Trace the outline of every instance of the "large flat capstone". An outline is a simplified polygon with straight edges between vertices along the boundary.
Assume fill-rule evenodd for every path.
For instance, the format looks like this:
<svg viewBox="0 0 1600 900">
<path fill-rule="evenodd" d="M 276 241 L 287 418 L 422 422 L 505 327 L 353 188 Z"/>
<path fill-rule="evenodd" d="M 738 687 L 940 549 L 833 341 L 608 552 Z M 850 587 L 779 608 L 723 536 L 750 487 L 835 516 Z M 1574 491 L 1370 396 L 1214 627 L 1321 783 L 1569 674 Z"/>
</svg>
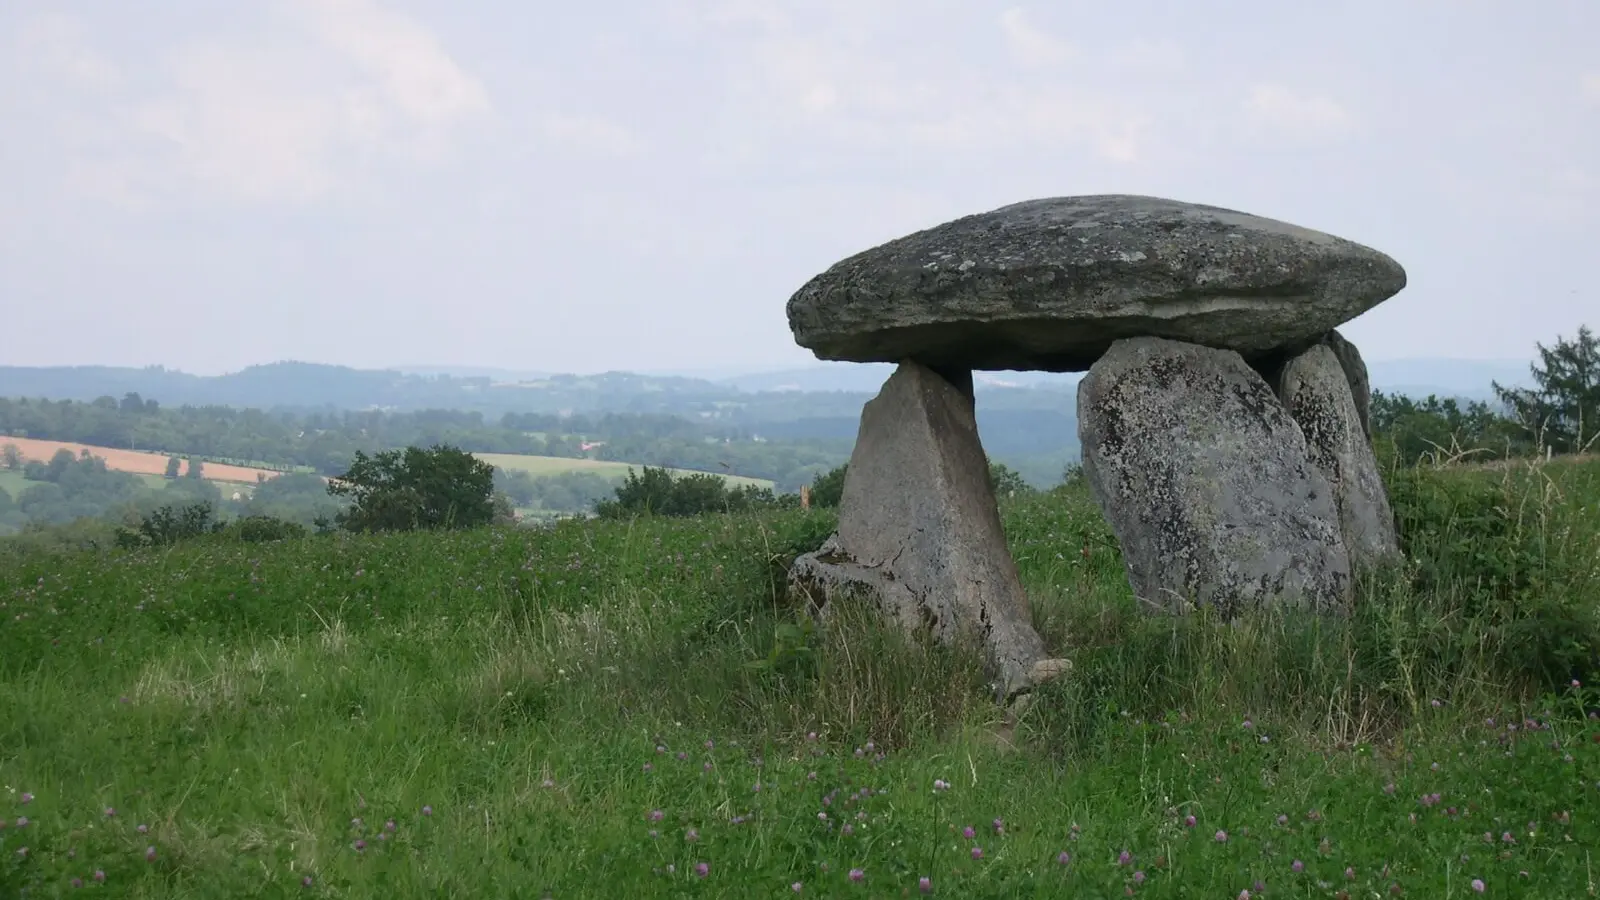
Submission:
<svg viewBox="0 0 1600 900">
<path fill-rule="evenodd" d="M 1150 335 L 1239 352 L 1248 359 L 1311 345 L 1327 332 L 1396 294 L 1407 284 L 1403 267 L 1385 254 L 1342 238 L 1238 211 L 1147 196 L 1101 195 L 1033 200 L 954 220 L 848 257 L 812 279 L 790 298 L 786 313 L 796 341 L 822 359 L 892 363 L 911 358 L 936 368 L 1085 371 L 1119 339 Z"/>
<path fill-rule="evenodd" d="M 1121 545 L 1131 586 L 1138 597 L 1154 609 L 1183 613 L 1194 606 L 1212 606 L 1228 616 L 1266 605 L 1341 612 L 1349 596 L 1351 569 L 1333 489 L 1310 457 L 1303 433 L 1267 382 L 1236 353 L 1153 337 L 1118 341 L 1079 384 L 1078 412 L 1084 476 Z"/>
</svg>

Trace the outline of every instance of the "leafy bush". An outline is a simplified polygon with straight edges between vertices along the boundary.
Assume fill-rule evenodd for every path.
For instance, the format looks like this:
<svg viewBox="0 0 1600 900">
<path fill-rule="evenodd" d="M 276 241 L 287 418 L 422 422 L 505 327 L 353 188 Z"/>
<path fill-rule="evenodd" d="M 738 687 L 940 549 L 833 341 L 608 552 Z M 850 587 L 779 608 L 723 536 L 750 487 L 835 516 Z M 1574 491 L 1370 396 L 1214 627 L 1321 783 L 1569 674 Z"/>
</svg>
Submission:
<svg viewBox="0 0 1600 900">
<path fill-rule="evenodd" d="M 724 478 L 706 473 L 697 473 L 676 477 L 668 469 L 647 467 L 640 474 L 630 469 L 627 477 L 614 490 L 614 498 L 597 503 L 596 512 L 600 518 L 617 519 L 641 515 L 688 517 L 710 512 L 746 512 L 761 509 L 793 508 L 799 504 L 796 495 L 775 495 L 771 489 L 747 485 L 730 489 Z"/>
<path fill-rule="evenodd" d="M 216 520 L 214 507 L 204 503 L 196 503 L 181 507 L 163 506 L 146 515 L 133 529 L 119 527 L 116 532 L 117 545 L 126 549 L 132 549 L 148 546 L 169 546 L 180 541 L 214 533 L 224 526 Z"/>
<path fill-rule="evenodd" d="M 382 451 L 370 457 L 358 450 L 348 472 L 328 484 L 329 494 L 351 498 L 352 506 L 335 517 L 338 526 L 351 531 L 399 531 L 468 528 L 488 524 L 496 518 L 493 481 L 494 467 L 455 447 L 436 445 L 428 449 L 408 447 L 403 451 Z"/>
<path fill-rule="evenodd" d="M 233 520 L 220 529 L 220 533 L 226 537 L 248 543 L 256 543 L 299 539 L 305 537 L 309 531 L 299 523 L 262 515 L 252 515 Z"/>
</svg>

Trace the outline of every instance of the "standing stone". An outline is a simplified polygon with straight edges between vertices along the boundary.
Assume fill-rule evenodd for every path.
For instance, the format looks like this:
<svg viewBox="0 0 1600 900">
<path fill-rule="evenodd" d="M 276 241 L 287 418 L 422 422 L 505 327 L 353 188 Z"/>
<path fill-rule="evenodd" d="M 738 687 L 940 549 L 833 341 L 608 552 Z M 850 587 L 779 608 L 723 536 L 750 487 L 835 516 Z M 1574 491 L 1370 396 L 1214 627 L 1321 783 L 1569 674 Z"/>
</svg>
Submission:
<svg viewBox="0 0 1600 900">
<path fill-rule="evenodd" d="M 1348 384 L 1363 433 L 1369 440 L 1371 436 L 1370 419 L 1371 388 L 1368 371 L 1357 347 L 1339 334 L 1337 330 L 1333 330 L 1323 337 L 1322 343 L 1332 350 L 1338 360 Z"/>
<path fill-rule="evenodd" d="M 805 595 L 824 616 L 841 592 L 862 591 L 874 597 L 885 616 L 911 631 L 927 628 L 935 639 L 948 645 L 963 635 L 978 638 L 986 649 L 1003 700 L 1063 671 L 1064 661 L 1047 659 L 1042 640 L 1032 626 L 1028 600 L 1006 543 L 977 430 L 970 373 L 956 372 L 949 378 L 914 362 L 903 362 L 863 411 L 859 433 L 847 471 L 836 534 L 816 553 L 798 558 L 790 573 L 791 591 Z"/>
<path fill-rule="evenodd" d="M 1331 343 L 1318 344 L 1289 360 L 1279 376 L 1278 395 L 1303 432 L 1310 458 L 1332 487 L 1342 535 L 1354 571 L 1368 570 L 1399 554 L 1398 541 L 1394 519 L 1372 445 L 1362 425 L 1345 366 Z M 1340 341 L 1353 352 L 1354 346 Z"/>
<path fill-rule="evenodd" d="M 1246 609 L 1279 603 L 1325 611 L 1341 609 L 1349 595 L 1350 567 L 1331 487 L 1310 459 L 1302 432 L 1269 385 L 1235 352 L 1145 336 L 1119 341 L 1092 367 L 1079 385 L 1078 412 L 1084 471 L 1093 494 L 1121 543 L 1129 579 L 1136 595 L 1151 606 L 1183 613 L 1191 604 L 1216 606 L 1228 617 Z"/>
</svg>

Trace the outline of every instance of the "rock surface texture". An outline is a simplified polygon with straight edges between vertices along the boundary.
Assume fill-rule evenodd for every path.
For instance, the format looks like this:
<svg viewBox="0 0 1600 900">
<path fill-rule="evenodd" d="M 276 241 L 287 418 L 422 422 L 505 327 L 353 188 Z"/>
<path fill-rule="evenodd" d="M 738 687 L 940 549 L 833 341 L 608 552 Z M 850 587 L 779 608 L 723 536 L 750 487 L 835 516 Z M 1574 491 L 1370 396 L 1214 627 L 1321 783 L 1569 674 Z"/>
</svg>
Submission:
<svg viewBox="0 0 1600 900">
<path fill-rule="evenodd" d="M 1358 348 L 1335 330 L 1329 332 L 1322 341 L 1336 356 L 1347 380 L 1363 434 L 1370 439 L 1370 413 L 1371 391 L 1369 374 Z"/>
<path fill-rule="evenodd" d="M 1329 612 L 1341 608 L 1349 596 L 1350 565 L 1330 484 L 1310 460 L 1302 431 L 1266 382 L 1237 352 L 1149 337 L 1120 340 L 1092 367 L 1079 386 L 1078 414 L 1085 476 L 1120 542 L 1135 595 L 1152 607 L 1181 613 L 1194 605 L 1215 606 L 1228 616 L 1273 601 Z"/>
<path fill-rule="evenodd" d="M 1144 196 L 1106 195 L 1031 200 L 954 221 L 904 237 L 843 260 L 806 283 L 789 301 L 787 315 L 797 342 L 823 359 L 894 363 L 909 358 L 934 367 L 1079 371 L 1087 370 L 1117 339 L 1153 335 L 1239 351 L 1248 358 L 1308 346 L 1339 325 L 1397 293 L 1407 283 L 1403 268 L 1383 253 L 1338 237 L 1238 211 Z"/>
<path fill-rule="evenodd" d="M 1011 697 L 1060 672 L 1059 662 L 1048 661 L 1041 638 L 1032 627 L 1028 601 L 1006 543 L 977 430 L 970 384 L 959 386 L 929 368 L 910 362 L 901 365 L 864 409 L 859 433 L 846 476 L 837 532 L 819 552 L 801 557 L 790 570 L 790 586 L 826 617 L 833 601 L 847 592 L 860 591 L 875 600 L 887 618 L 912 631 L 925 628 L 939 641 L 949 644 L 964 634 L 979 639 L 987 650 L 1001 697 Z"/>
<path fill-rule="evenodd" d="M 1347 371 L 1331 343 L 1320 343 L 1289 360 L 1278 377 L 1277 394 L 1303 431 L 1310 459 L 1332 487 L 1342 535 L 1354 571 L 1368 570 L 1395 558 L 1399 553 L 1395 522 L 1372 446 L 1353 395 Z"/>
</svg>

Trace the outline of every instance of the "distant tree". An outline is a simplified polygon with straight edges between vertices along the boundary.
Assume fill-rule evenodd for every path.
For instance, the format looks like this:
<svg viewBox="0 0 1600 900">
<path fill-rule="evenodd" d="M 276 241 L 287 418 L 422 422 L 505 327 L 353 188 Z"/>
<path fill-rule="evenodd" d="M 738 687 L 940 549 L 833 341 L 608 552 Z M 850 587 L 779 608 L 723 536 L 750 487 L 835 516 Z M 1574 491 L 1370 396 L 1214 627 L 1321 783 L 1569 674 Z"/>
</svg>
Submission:
<svg viewBox="0 0 1600 900">
<path fill-rule="evenodd" d="M 444 444 L 425 449 L 409 446 L 403 451 L 383 451 L 370 456 L 358 450 L 348 471 L 327 484 L 330 495 L 350 498 L 351 506 L 334 518 L 339 527 L 352 531 L 401 531 L 425 529 L 467 528 L 491 523 L 495 515 L 493 466 L 464 451 Z"/>
<path fill-rule="evenodd" d="M 1552 347 L 1536 344 L 1542 362 L 1529 365 L 1537 388 L 1506 388 L 1496 382 L 1492 385 L 1500 400 L 1505 403 L 1517 420 L 1546 446 L 1558 453 L 1577 453 L 1592 449 L 1600 440 L 1600 339 L 1586 326 L 1581 326 L 1573 340 L 1558 337 Z"/>
<path fill-rule="evenodd" d="M 23 458 L 17 445 L 8 442 L 0 451 L 0 460 L 6 469 L 14 471 L 21 469 L 23 464 Z"/>
<path fill-rule="evenodd" d="M 997 497 L 1007 497 L 1032 493 L 1035 491 L 1021 475 L 1004 464 L 990 461 L 989 466 L 989 478 L 990 484 Z"/>
<path fill-rule="evenodd" d="M 830 508 L 839 506 L 842 496 L 845 477 L 848 468 L 847 463 L 816 477 L 811 486 L 811 503 L 817 507 Z"/>
<path fill-rule="evenodd" d="M 125 394 L 122 400 L 118 406 L 122 411 L 137 414 L 145 412 L 145 404 L 139 393 L 135 392 L 130 392 Z"/>
<path fill-rule="evenodd" d="M 64 448 L 56 451 L 46 465 L 46 473 L 44 481 L 59 482 L 64 474 L 78 461 L 78 457 L 69 450 Z"/>
<path fill-rule="evenodd" d="M 179 477 L 182 470 L 182 460 L 177 456 L 170 456 L 166 464 L 165 477 L 170 479 L 174 479 Z"/>
<path fill-rule="evenodd" d="M 203 463 L 198 457 L 192 456 L 187 459 L 187 466 L 184 475 L 185 477 L 197 479 L 203 477 Z"/>
</svg>

